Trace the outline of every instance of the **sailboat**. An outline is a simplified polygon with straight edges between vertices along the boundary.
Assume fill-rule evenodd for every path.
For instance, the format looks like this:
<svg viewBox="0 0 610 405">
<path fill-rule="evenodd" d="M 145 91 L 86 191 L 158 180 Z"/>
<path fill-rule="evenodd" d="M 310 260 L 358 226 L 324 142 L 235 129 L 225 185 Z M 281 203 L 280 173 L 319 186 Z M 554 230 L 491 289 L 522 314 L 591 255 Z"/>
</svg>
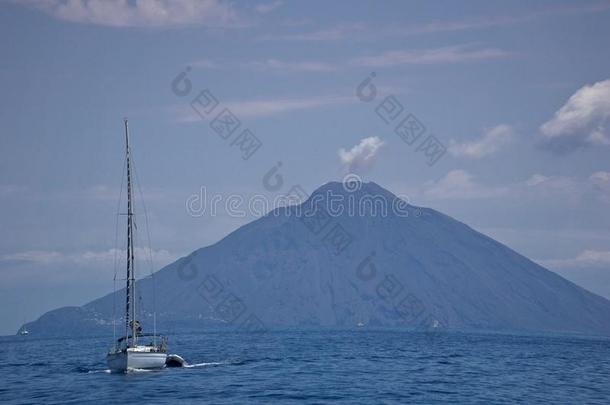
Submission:
<svg viewBox="0 0 610 405">
<path fill-rule="evenodd" d="M 132 178 L 131 174 L 132 164 L 130 152 L 128 120 L 124 120 L 126 148 L 127 184 L 127 245 L 126 286 L 125 329 L 125 335 L 119 338 L 107 354 L 107 364 L 112 372 L 123 372 L 136 369 L 159 369 L 165 367 L 167 356 L 167 346 L 165 338 L 156 336 L 156 325 L 154 329 L 155 333 L 151 334 L 142 333 L 142 328 L 136 316 L 136 290 L 134 244 L 134 220 L 133 205 Z"/>
<path fill-rule="evenodd" d="M 24 336 L 28 335 L 29 333 L 29 331 L 27 329 L 25 319 L 23 319 L 22 326 L 19 330 L 18 333 L 19 335 Z"/>
</svg>

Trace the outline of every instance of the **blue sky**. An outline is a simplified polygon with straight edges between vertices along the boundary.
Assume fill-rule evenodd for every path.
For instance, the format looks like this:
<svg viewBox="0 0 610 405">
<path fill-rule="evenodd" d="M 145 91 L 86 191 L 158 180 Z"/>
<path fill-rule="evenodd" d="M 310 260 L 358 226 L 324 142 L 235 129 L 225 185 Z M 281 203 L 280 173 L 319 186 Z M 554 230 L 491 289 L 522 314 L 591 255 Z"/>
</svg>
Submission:
<svg viewBox="0 0 610 405">
<path fill-rule="evenodd" d="M 253 217 L 190 215 L 185 202 L 204 187 L 209 194 L 272 195 L 285 192 L 295 183 L 310 191 L 330 180 L 341 180 L 348 170 L 377 183 L 417 204 L 432 207 L 463 221 L 594 292 L 610 298 L 610 159 L 610 57 L 607 40 L 610 36 L 610 2 L 511 1 L 507 2 L 307 1 L 93 1 L 4 1 L 0 6 L 0 81 L 3 91 L 0 95 L 0 227 L 0 333 L 13 333 L 22 321 L 34 319 L 45 311 L 61 305 L 79 305 L 112 289 L 116 213 L 123 159 L 122 117 L 129 116 L 138 174 L 148 213 L 156 268 L 199 247 L 212 244 Z M 412 113 L 448 150 L 432 167 L 424 155 L 406 143 L 376 113 L 377 106 L 388 96 L 394 96 L 407 114 Z M 190 108 L 191 100 L 204 89 L 241 121 L 240 130 L 248 128 L 263 145 L 246 160 L 237 146 L 219 136 Z M 356 87 L 374 71 L 377 99 L 365 103 L 356 96 Z M 284 185 L 271 192 L 263 186 L 263 176 L 279 162 Z M 172 90 L 172 81 L 187 68 L 192 91 L 181 97 Z"/>
</svg>

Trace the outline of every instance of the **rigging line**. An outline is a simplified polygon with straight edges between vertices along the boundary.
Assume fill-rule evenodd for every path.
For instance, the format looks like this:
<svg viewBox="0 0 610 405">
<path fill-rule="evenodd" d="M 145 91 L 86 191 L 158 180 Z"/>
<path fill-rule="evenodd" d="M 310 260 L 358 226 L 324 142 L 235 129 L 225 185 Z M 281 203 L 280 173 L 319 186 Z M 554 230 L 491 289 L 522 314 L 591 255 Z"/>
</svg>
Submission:
<svg viewBox="0 0 610 405">
<path fill-rule="evenodd" d="M 120 206 L 122 198 L 122 192 L 125 178 L 126 158 L 124 158 L 123 162 L 123 166 L 121 179 L 121 183 L 117 205 L 115 228 L 115 236 L 113 264 L 114 269 L 113 284 L 113 312 L 112 316 L 113 330 L 113 341 L 116 341 L 116 288 L 118 261 L 117 259 L 118 255 L 118 230 L 119 226 Z"/>
<path fill-rule="evenodd" d="M 134 169 L 135 181 L 142 202 L 142 206 L 144 213 L 145 225 L 148 242 L 148 251 L 150 271 L 150 275 L 152 283 L 153 307 L 153 313 L 157 314 L 156 313 L 156 285 L 154 277 L 154 266 L 152 252 L 152 247 L 148 217 L 147 210 L 138 175 L 137 168 L 135 164 L 133 164 Z M 155 325 L 156 323 L 156 314 L 155 316 Z M 156 330 L 156 324 L 155 327 Z"/>
<path fill-rule="evenodd" d="M 124 183 L 125 178 L 126 158 L 124 160 L 120 189 L 119 192 L 119 196 L 117 204 L 116 216 L 115 229 L 115 246 L 113 262 L 114 270 L 114 279 L 116 280 L 117 275 L 118 259 L 117 261 L 118 253 L 118 240 L 119 218 L 121 215 L 120 210 L 120 206 L 122 198 L 122 194 Z"/>
<path fill-rule="evenodd" d="M 149 261 L 151 277 L 154 273 L 153 271 L 154 267 L 152 252 L 152 246 L 150 234 L 149 224 L 147 210 L 140 182 L 138 176 L 137 168 L 135 164 L 133 164 L 135 181 L 142 204 L 142 206 L 144 213 L 145 226 L 147 235 Z"/>
<path fill-rule="evenodd" d="M 133 233 L 132 238 L 134 245 L 134 250 L 135 254 L 134 261 L 134 278 L 136 275 L 135 270 L 137 266 L 135 264 L 140 262 L 141 252 L 142 248 L 138 252 L 139 238 L 137 230 Z M 143 304 L 142 293 L 141 288 L 138 288 L 136 294 L 133 299 L 138 301 L 137 312 L 138 318 L 142 319 L 145 314 L 145 309 Z M 135 211 L 135 205 L 133 209 Z"/>
</svg>

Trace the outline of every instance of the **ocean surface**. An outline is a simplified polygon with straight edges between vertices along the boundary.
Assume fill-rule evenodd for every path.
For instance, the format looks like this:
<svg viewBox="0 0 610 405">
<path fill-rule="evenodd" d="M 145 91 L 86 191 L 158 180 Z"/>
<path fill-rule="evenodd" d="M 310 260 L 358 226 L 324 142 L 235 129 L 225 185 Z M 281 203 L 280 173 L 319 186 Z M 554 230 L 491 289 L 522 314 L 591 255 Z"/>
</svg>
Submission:
<svg viewBox="0 0 610 405">
<path fill-rule="evenodd" d="M 170 352 L 182 355 L 192 367 L 114 374 L 106 370 L 104 353 L 112 341 L 107 338 L 42 339 L 31 336 L 0 337 L 0 403 L 109 403 L 113 402 L 166 403 L 326 403 L 333 402 L 356 403 L 579 403 L 610 404 L 610 340 L 599 338 L 429 332 L 382 331 L 360 328 L 355 330 L 275 331 L 263 334 L 223 331 L 170 336 Z"/>
</svg>

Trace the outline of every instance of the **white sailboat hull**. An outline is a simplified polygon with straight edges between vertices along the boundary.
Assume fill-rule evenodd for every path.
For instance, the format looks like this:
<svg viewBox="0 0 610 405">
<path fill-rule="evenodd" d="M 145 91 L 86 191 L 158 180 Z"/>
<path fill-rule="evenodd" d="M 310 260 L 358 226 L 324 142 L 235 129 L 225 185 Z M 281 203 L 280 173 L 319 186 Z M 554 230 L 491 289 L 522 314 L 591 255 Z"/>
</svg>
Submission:
<svg viewBox="0 0 610 405">
<path fill-rule="evenodd" d="M 153 369 L 160 369 L 165 367 L 167 353 L 140 351 L 135 348 L 130 348 L 125 351 L 110 353 L 107 356 L 107 362 L 109 369 L 113 372 L 124 372 L 129 370 L 140 369 L 148 370 Z"/>
</svg>

